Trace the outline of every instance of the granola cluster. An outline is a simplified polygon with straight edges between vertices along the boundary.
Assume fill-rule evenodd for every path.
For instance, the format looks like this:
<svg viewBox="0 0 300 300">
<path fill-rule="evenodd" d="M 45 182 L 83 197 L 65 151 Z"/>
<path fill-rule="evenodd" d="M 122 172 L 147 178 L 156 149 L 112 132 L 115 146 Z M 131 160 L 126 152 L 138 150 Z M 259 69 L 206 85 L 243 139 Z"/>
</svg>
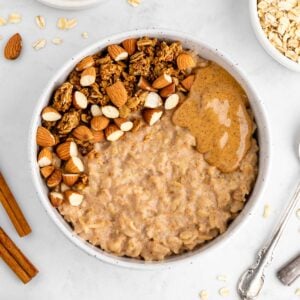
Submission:
<svg viewBox="0 0 300 300">
<path fill-rule="evenodd" d="M 83 58 L 69 75 L 66 81 L 55 90 L 48 106 L 44 108 L 41 115 L 42 123 L 37 132 L 37 143 L 40 148 L 38 163 L 41 169 L 41 173 L 50 189 L 50 200 L 55 207 L 60 206 L 65 200 L 75 206 L 79 206 L 83 199 L 82 191 L 88 183 L 88 179 L 82 157 L 88 155 L 96 156 L 95 145 L 101 142 L 113 142 L 123 137 L 127 131 L 136 131 L 143 126 L 147 125 L 151 126 L 159 121 L 165 110 L 170 110 L 175 108 L 189 91 L 194 80 L 193 72 L 196 66 L 206 66 L 208 62 L 183 49 L 180 42 L 169 42 L 147 37 L 136 39 L 128 39 L 119 44 L 110 45 L 103 51 Z"/>
</svg>

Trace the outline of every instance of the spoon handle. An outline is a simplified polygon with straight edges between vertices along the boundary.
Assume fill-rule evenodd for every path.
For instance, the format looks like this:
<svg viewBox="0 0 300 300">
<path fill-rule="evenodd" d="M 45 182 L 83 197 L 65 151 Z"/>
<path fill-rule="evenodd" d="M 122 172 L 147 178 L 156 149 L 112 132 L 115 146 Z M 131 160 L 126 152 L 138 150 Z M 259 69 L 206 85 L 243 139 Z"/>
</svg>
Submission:
<svg viewBox="0 0 300 300">
<path fill-rule="evenodd" d="M 238 291 L 240 295 L 243 300 L 251 300 L 256 298 L 259 294 L 263 286 L 264 282 L 265 273 L 265 268 L 272 262 L 273 258 L 273 254 L 276 247 L 289 220 L 292 213 L 297 205 L 299 199 L 300 191 L 300 183 L 299 183 L 293 196 L 289 204 L 283 214 L 279 223 L 270 239 L 266 244 L 259 252 L 257 256 L 257 260 L 255 264 L 245 271 L 241 277 L 238 284 Z"/>
</svg>

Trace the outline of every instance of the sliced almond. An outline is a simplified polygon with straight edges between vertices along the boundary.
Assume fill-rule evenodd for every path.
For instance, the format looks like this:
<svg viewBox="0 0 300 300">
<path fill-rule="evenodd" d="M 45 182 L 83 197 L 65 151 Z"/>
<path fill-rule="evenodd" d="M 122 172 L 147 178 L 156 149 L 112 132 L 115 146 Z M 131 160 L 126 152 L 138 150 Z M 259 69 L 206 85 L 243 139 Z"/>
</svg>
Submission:
<svg viewBox="0 0 300 300">
<path fill-rule="evenodd" d="M 71 157 L 67 162 L 65 166 L 65 171 L 68 173 L 76 174 L 80 173 L 84 171 L 84 166 L 80 158 L 76 157 Z"/>
<path fill-rule="evenodd" d="M 181 81 L 181 85 L 188 91 L 190 90 L 194 81 L 195 77 L 195 75 L 190 75 L 185 78 L 185 79 Z"/>
<path fill-rule="evenodd" d="M 166 98 L 170 95 L 174 93 L 175 93 L 175 84 L 173 81 L 173 83 L 160 90 L 160 96 L 164 98 Z"/>
<path fill-rule="evenodd" d="M 114 119 L 115 124 L 123 131 L 130 131 L 133 127 L 133 122 L 124 118 L 116 118 L 118 119 Z"/>
<path fill-rule="evenodd" d="M 52 151 L 48 148 L 43 148 L 40 152 L 38 156 L 38 164 L 40 168 L 48 166 L 52 164 L 52 158 L 53 160 Z"/>
<path fill-rule="evenodd" d="M 119 116 L 119 110 L 115 107 L 111 105 L 107 105 L 102 107 L 102 111 L 103 115 L 107 117 L 108 118 L 115 119 L 113 118 L 118 118 Z"/>
<path fill-rule="evenodd" d="M 141 76 L 138 83 L 138 87 L 144 90 L 152 92 L 156 92 L 157 90 L 153 88 L 147 80 L 142 76 Z"/>
<path fill-rule="evenodd" d="M 100 105 L 94 104 L 91 106 L 91 113 L 93 117 L 100 116 L 102 115 L 102 112 L 100 107 L 98 106 Z"/>
<path fill-rule="evenodd" d="M 72 157 L 78 156 L 78 150 L 77 145 L 76 143 L 72 141 L 68 141 L 61 144 L 57 147 L 56 152 L 59 158 L 63 160 L 68 160 Z"/>
<path fill-rule="evenodd" d="M 177 94 L 173 94 L 169 96 L 165 101 L 164 106 L 166 110 L 170 110 L 175 108 L 178 105 L 179 101 L 179 95 Z"/>
<path fill-rule="evenodd" d="M 95 83 L 96 77 L 96 69 L 94 67 L 90 67 L 85 69 L 84 70 L 81 75 L 80 81 L 80 85 L 83 86 L 83 87 L 93 85 L 91 84 Z"/>
<path fill-rule="evenodd" d="M 61 120 L 61 115 L 57 110 L 52 107 L 45 107 L 43 110 L 41 115 L 43 120 L 50 122 L 54 122 L 59 120 L 60 118 Z"/>
<path fill-rule="evenodd" d="M 167 74 L 164 74 L 160 76 L 153 82 L 152 87 L 156 89 L 161 89 L 171 84 L 172 82 L 172 78 L 171 76 Z"/>
<path fill-rule="evenodd" d="M 51 165 L 45 167 L 42 167 L 40 170 L 41 173 L 44 178 L 48 178 L 53 172 L 55 169 L 55 167 Z"/>
<path fill-rule="evenodd" d="M 79 193 L 72 190 L 68 190 L 64 192 L 64 195 L 66 199 L 70 204 L 70 205 L 75 206 L 80 206 L 83 200 L 83 195 Z"/>
<path fill-rule="evenodd" d="M 94 136 L 94 143 L 98 143 L 104 140 L 105 139 L 104 132 L 102 131 L 96 131 L 92 130 L 92 132 Z"/>
<path fill-rule="evenodd" d="M 50 192 L 49 196 L 51 204 L 55 207 L 57 208 L 58 207 L 63 203 L 64 197 L 62 193 L 56 192 Z"/>
<path fill-rule="evenodd" d="M 110 86 L 106 88 L 106 92 L 112 102 L 115 106 L 120 107 L 124 105 L 127 101 L 127 92 L 124 85 L 121 81 L 117 81 L 117 82 Z"/>
<path fill-rule="evenodd" d="M 54 171 L 47 180 L 47 185 L 49 188 L 53 188 L 59 185 L 62 179 L 62 174 L 61 170 L 58 169 Z"/>
<path fill-rule="evenodd" d="M 70 189 L 71 188 L 62 182 L 60 186 L 60 191 L 63 193 L 66 191 Z"/>
<path fill-rule="evenodd" d="M 95 65 L 95 61 L 93 57 L 92 56 L 88 56 L 84 58 L 76 65 L 76 71 L 82 71 L 86 69 L 94 66 Z"/>
<path fill-rule="evenodd" d="M 108 125 L 110 121 L 107 117 L 103 116 L 96 116 L 98 117 L 93 117 L 91 121 L 91 126 L 92 130 L 96 131 L 100 131 L 106 128 Z"/>
<path fill-rule="evenodd" d="M 39 126 L 37 130 L 36 137 L 36 141 L 39 146 L 45 147 L 49 147 L 54 146 L 56 142 L 55 138 L 49 130 L 41 126 Z"/>
<path fill-rule="evenodd" d="M 13 60 L 19 57 L 20 54 L 22 49 L 22 38 L 20 34 L 18 33 L 17 33 L 10 37 L 10 38 L 6 44 L 5 48 L 4 49 L 4 54 L 5 58 L 9 60 Z"/>
<path fill-rule="evenodd" d="M 77 174 L 63 174 L 62 176 L 64 184 L 65 184 L 70 187 L 74 185 L 78 179 L 79 177 L 79 175 Z"/>
<path fill-rule="evenodd" d="M 161 104 L 163 103 L 161 97 L 155 92 L 151 92 L 149 93 L 148 93 L 145 99 L 144 106 L 144 107 L 149 108 L 157 108 L 163 105 Z"/>
<path fill-rule="evenodd" d="M 151 126 L 153 125 L 162 117 L 163 111 L 162 109 L 157 108 L 155 109 L 147 109 L 143 111 L 143 117 L 146 123 Z"/>
<path fill-rule="evenodd" d="M 137 40 L 133 38 L 129 38 L 131 39 L 127 39 L 122 42 L 122 45 L 129 55 L 133 55 L 136 51 L 136 48 Z"/>
<path fill-rule="evenodd" d="M 118 45 L 114 44 L 107 47 L 109 48 L 107 48 L 109 55 L 116 61 L 120 61 L 128 58 L 128 52 L 124 49 Z"/>
<path fill-rule="evenodd" d="M 92 141 L 93 139 L 93 135 L 91 131 L 87 126 L 81 125 L 74 129 L 72 133 L 74 137 L 81 141 Z"/>
<path fill-rule="evenodd" d="M 82 92 L 76 91 L 75 92 L 73 98 L 73 106 L 77 109 L 83 109 L 87 108 L 88 102 L 87 98 Z"/>
<path fill-rule="evenodd" d="M 196 64 L 193 58 L 190 54 L 186 53 L 181 53 L 177 58 L 177 65 L 180 71 L 181 70 L 186 70 L 194 68 L 196 65 Z"/>
<path fill-rule="evenodd" d="M 122 135 L 123 137 L 124 132 L 117 127 L 116 125 L 112 124 L 105 129 L 105 135 L 107 140 L 110 141 L 114 141 L 118 140 Z"/>
</svg>

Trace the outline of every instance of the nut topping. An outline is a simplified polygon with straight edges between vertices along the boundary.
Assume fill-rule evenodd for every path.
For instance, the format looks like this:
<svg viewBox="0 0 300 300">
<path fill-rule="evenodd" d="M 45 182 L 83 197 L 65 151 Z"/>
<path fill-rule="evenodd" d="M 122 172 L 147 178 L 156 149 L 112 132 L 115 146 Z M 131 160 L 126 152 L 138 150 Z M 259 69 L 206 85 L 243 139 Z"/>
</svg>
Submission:
<svg viewBox="0 0 300 300">
<path fill-rule="evenodd" d="M 157 108 L 161 106 L 162 104 L 162 100 L 160 96 L 155 92 L 150 92 L 146 97 L 144 105 L 144 107 L 149 108 Z"/>
</svg>

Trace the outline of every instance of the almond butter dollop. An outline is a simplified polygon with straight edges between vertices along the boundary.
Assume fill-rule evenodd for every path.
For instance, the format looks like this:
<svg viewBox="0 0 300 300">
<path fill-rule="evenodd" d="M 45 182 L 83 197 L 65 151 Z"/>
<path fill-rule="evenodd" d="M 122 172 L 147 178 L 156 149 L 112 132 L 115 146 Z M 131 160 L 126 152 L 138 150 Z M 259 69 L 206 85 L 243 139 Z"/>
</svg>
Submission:
<svg viewBox="0 0 300 300">
<path fill-rule="evenodd" d="M 234 78 L 226 71 L 212 62 L 208 67 L 197 70 L 195 79 L 188 97 L 183 103 L 175 112 L 173 116 L 173 120 L 174 124 L 189 129 L 196 139 L 196 147 L 199 152 L 204 154 L 206 161 L 217 168 L 226 173 L 234 171 L 239 165 L 251 145 L 251 139 L 254 128 L 253 122 L 247 110 L 248 104 L 248 100 L 244 91 Z"/>
</svg>

